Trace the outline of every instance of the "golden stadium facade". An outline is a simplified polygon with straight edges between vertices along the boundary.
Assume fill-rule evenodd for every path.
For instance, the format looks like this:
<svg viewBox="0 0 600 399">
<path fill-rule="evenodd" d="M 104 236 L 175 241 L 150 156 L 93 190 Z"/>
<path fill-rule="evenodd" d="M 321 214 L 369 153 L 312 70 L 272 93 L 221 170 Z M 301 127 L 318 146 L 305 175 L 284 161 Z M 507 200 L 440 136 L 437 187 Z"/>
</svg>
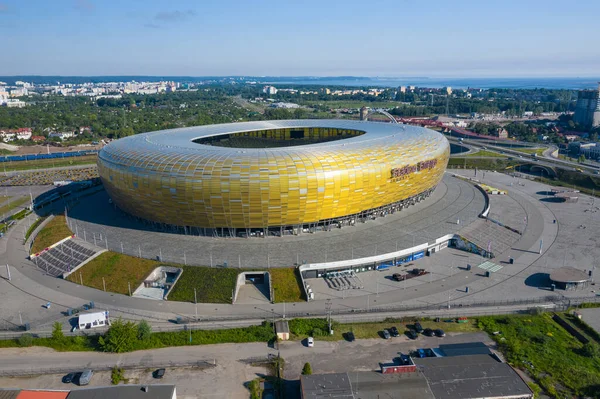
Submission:
<svg viewBox="0 0 600 399">
<path fill-rule="evenodd" d="M 100 151 L 98 159 L 99 173 L 105 188 L 115 205 L 131 215 L 160 225 L 175 226 L 191 233 L 241 236 L 271 234 L 293 234 L 335 226 L 352 225 L 356 222 L 395 212 L 427 197 L 442 179 L 449 157 L 449 143 L 441 134 L 424 128 L 390 123 L 339 120 L 281 120 L 212 125 L 152 132 L 124 138 L 110 143 Z"/>
</svg>

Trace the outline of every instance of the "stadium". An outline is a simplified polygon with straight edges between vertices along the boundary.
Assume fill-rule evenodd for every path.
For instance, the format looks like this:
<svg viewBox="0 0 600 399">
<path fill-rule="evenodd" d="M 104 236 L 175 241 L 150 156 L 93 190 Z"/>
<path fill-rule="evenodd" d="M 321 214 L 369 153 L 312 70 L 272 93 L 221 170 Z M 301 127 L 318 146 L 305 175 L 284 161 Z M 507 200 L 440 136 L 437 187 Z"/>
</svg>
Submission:
<svg viewBox="0 0 600 399">
<path fill-rule="evenodd" d="M 449 143 L 441 134 L 424 128 L 397 124 L 339 120 L 287 120 L 236 123 L 167 130 L 141 134 L 114 141 L 101 150 L 98 157 L 98 170 L 105 188 L 114 205 L 123 211 L 140 219 L 162 225 L 173 226 L 188 234 L 242 237 L 272 235 L 289 235 L 349 225 L 398 211 L 429 196 L 443 177 L 450 153 Z"/>
</svg>

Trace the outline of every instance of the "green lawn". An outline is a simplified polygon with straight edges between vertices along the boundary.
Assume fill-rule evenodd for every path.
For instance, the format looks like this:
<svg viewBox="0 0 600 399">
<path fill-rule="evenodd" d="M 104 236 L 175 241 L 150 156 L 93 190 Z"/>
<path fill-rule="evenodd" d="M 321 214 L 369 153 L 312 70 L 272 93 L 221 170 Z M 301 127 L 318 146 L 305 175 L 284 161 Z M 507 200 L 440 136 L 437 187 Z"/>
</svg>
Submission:
<svg viewBox="0 0 600 399">
<path fill-rule="evenodd" d="M 95 164 L 97 159 L 97 155 L 93 155 L 89 156 L 73 157 L 67 158 L 47 159 L 43 159 L 31 161 L 12 161 L 3 163 L 2 171 L 14 171 L 34 169 L 48 169 L 58 167 L 72 166 L 79 165 Z"/>
<path fill-rule="evenodd" d="M 194 289 L 196 289 L 197 297 L 198 302 L 217 303 L 231 303 L 232 292 L 235 288 L 237 277 L 240 271 L 239 269 L 217 268 L 177 265 L 183 269 L 181 276 L 168 296 L 168 300 L 177 301 L 194 302 Z"/>
<path fill-rule="evenodd" d="M 62 215 L 57 215 L 54 219 L 49 222 L 44 228 L 39 231 L 33 242 L 31 253 L 34 254 L 73 234 L 67 226 L 65 217 Z"/>
<path fill-rule="evenodd" d="M 543 153 L 547 148 L 548 147 L 544 147 L 542 148 L 516 148 L 513 150 L 520 152 L 532 155 L 532 154 L 536 154 L 540 157 Z"/>
<path fill-rule="evenodd" d="M 497 152 L 486 150 L 481 150 L 475 153 L 473 153 L 467 154 L 466 157 L 497 157 L 504 158 L 508 157 L 504 154 L 501 154 Z M 461 154 L 457 154 L 458 157 Z"/>
<path fill-rule="evenodd" d="M 112 292 L 129 295 L 129 283 L 133 292 L 152 270 L 160 265 L 157 261 L 134 257 L 114 252 L 107 251 L 95 258 L 67 277 L 68 280 L 78 284 L 83 280 L 83 285 L 103 290 L 103 277 L 106 284 L 106 290 Z"/>
<path fill-rule="evenodd" d="M 274 268 L 269 270 L 273 287 L 275 302 L 299 302 L 305 300 L 302 290 L 300 277 L 296 268 Z"/>
<path fill-rule="evenodd" d="M 40 217 L 30 226 L 26 233 L 25 238 L 27 240 L 31 234 L 46 218 L 47 217 Z"/>
<path fill-rule="evenodd" d="M 28 201 L 29 201 L 29 197 L 27 196 L 23 196 L 25 197 L 21 197 L 14 199 L 10 199 L 12 200 L 8 203 L 0 207 L 0 215 L 3 215 L 24 204 Z M 0 199 L 1 202 L 7 201 L 9 197 L 3 196 Z"/>
<path fill-rule="evenodd" d="M 501 332 L 491 337 L 498 343 L 499 348 L 513 366 L 527 370 L 536 382 L 551 396 L 557 398 L 574 397 L 572 396 L 600 398 L 600 357 L 588 357 L 582 350 L 584 346 L 550 318 L 552 314 L 541 314 L 543 315 L 483 317 L 479 319 L 479 326 L 488 333 Z"/>
</svg>

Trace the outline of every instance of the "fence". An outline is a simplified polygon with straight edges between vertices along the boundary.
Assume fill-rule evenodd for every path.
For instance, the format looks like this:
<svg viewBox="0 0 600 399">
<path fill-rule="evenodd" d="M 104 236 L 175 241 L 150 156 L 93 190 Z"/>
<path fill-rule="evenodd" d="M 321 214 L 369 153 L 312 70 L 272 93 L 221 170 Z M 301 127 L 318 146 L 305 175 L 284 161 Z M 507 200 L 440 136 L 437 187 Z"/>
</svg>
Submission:
<svg viewBox="0 0 600 399">
<path fill-rule="evenodd" d="M 38 154 L 17 155 L 0 157 L 0 163 L 5 162 L 32 161 L 42 159 L 59 159 L 90 155 L 95 155 L 100 151 L 96 150 L 85 150 L 83 151 L 61 152 L 56 153 L 42 154 L 44 153 Z"/>
<path fill-rule="evenodd" d="M 546 311 L 564 311 L 571 307 L 587 303 L 600 303 L 600 296 L 592 297 L 575 297 L 569 298 L 558 295 L 536 298 L 517 300 L 469 302 L 448 302 L 426 305 L 405 305 L 401 306 L 393 305 L 359 308 L 322 309 L 322 311 L 300 312 L 285 312 L 286 319 L 299 318 L 322 318 L 330 314 L 338 321 L 369 321 L 382 320 L 389 317 L 433 317 L 448 318 L 464 316 L 478 316 L 522 313 L 532 308 L 539 307 Z M 270 310 L 265 310 L 263 315 L 245 314 L 214 317 L 200 317 L 196 319 L 193 315 L 185 315 L 181 314 L 176 317 L 166 318 L 157 317 L 155 313 L 139 311 L 130 309 L 110 308 L 111 315 L 118 314 L 125 315 L 124 320 L 139 320 L 144 319 L 154 321 L 153 332 L 170 332 L 190 330 L 205 330 L 243 327 L 258 325 L 264 321 L 272 321 L 283 317 L 283 313 Z M 0 332 L 0 339 L 16 339 L 23 334 L 22 327 L 13 325 L 10 329 L 5 322 L 6 332 Z M 104 333 L 105 329 L 99 329 L 71 332 L 65 332 L 66 336 L 85 335 L 99 335 Z M 35 337 L 46 338 L 51 336 L 51 331 L 37 331 L 30 333 Z M 175 323 L 178 318 L 180 323 Z"/>
</svg>

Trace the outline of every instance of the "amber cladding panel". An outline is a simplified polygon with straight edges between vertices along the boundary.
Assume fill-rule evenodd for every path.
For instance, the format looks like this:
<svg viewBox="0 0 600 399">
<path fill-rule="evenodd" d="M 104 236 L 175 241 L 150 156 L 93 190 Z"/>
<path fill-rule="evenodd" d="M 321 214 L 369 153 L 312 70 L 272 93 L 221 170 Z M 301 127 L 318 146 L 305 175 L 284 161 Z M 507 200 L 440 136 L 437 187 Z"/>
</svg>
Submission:
<svg viewBox="0 0 600 399">
<path fill-rule="evenodd" d="M 449 144 L 441 134 L 422 128 L 383 123 L 329 120 L 275 121 L 216 125 L 149 133 L 118 140 L 106 146 L 99 154 L 98 168 L 106 190 L 115 203 L 124 211 L 147 220 L 181 226 L 251 228 L 301 225 L 356 214 L 403 200 L 427 191 L 438 184 L 446 168 L 449 155 Z M 258 132 L 268 131 L 279 140 L 290 139 L 284 130 L 291 129 L 338 129 L 345 134 L 344 139 L 314 144 L 264 148 L 237 148 L 198 144 L 200 138 L 237 133 L 239 137 L 256 137 Z M 392 170 L 433 160 L 433 167 L 414 171 L 400 178 L 393 177 Z M 344 129 L 360 131 L 359 135 L 348 134 Z"/>
</svg>

